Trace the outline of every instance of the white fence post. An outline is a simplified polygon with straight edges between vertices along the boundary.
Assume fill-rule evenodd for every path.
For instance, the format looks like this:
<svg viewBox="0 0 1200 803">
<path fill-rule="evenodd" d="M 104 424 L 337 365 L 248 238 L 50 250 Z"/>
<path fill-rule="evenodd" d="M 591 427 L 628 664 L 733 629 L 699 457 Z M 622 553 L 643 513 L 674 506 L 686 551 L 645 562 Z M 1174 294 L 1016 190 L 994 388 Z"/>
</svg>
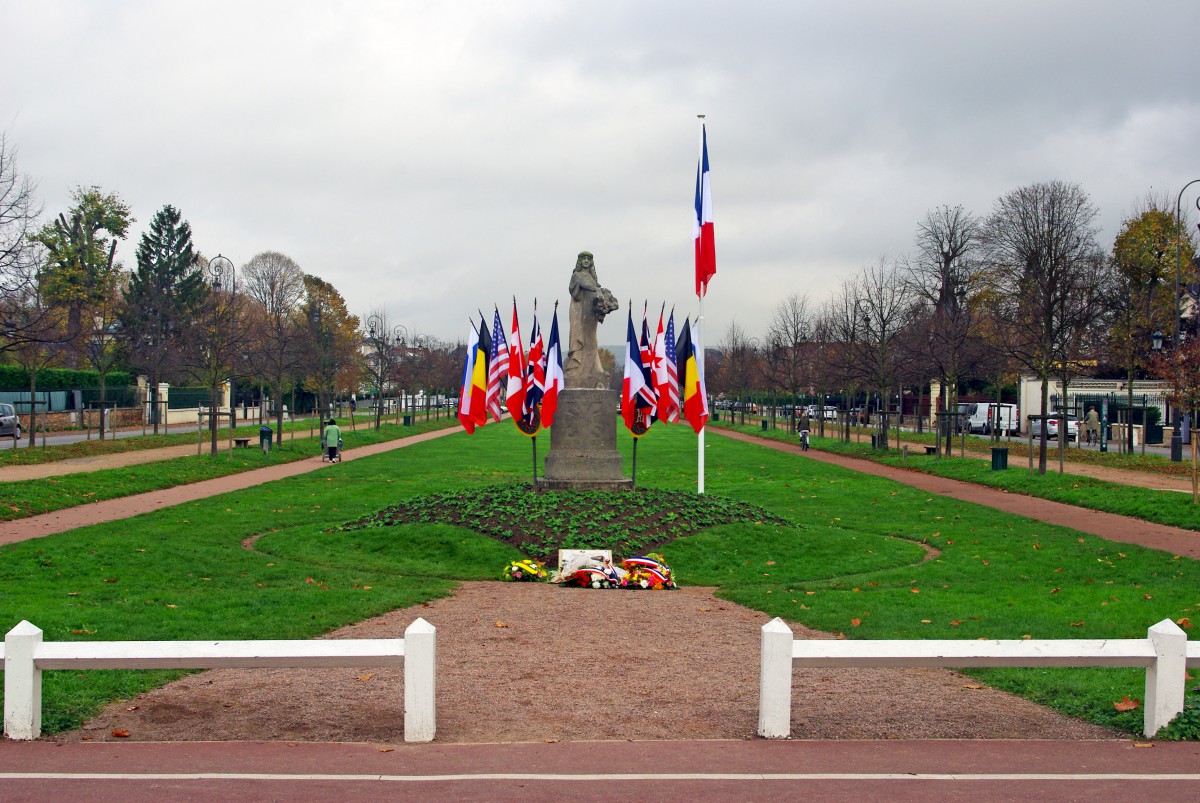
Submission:
<svg viewBox="0 0 1200 803">
<path fill-rule="evenodd" d="M 1151 738 L 1183 711 L 1186 682 L 1186 659 L 1187 637 L 1185 632 L 1168 618 L 1148 628 L 1148 637 L 1157 655 L 1157 660 L 1147 669 L 1144 708 L 1144 735 Z"/>
<path fill-rule="evenodd" d="M 435 675 L 436 653 L 436 628 L 422 618 L 418 618 L 405 630 L 404 649 L 404 736 L 405 742 L 427 742 L 433 740 L 436 732 L 436 696 Z"/>
<path fill-rule="evenodd" d="M 43 641 L 43 631 L 27 621 L 23 620 L 5 635 L 4 676 L 4 706 L 3 719 L 5 736 L 15 740 L 34 740 L 40 736 L 41 718 L 41 670 L 35 667 L 34 654 Z"/>
<path fill-rule="evenodd" d="M 793 632 L 778 616 L 762 627 L 761 642 L 760 695 L 758 736 L 766 738 L 787 738 L 790 734 L 793 639 Z"/>
</svg>

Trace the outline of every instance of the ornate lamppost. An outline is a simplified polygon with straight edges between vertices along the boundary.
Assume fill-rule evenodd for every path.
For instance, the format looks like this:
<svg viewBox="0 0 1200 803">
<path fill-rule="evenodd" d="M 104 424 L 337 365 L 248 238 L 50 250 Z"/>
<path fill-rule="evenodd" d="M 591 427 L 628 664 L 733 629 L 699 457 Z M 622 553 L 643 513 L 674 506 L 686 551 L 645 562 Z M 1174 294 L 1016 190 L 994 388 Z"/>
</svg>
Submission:
<svg viewBox="0 0 1200 803">
<path fill-rule="evenodd" d="M 208 262 L 208 270 L 213 279 L 213 288 L 219 292 L 222 287 L 222 282 L 228 274 L 230 284 L 231 302 L 230 343 L 236 343 L 236 327 L 237 317 L 236 294 L 236 268 L 230 259 L 219 254 Z M 231 428 L 236 429 L 235 376 L 230 376 L 231 390 L 230 402 Z"/>
<path fill-rule="evenodd" d="M 1180 280 L 1182 268 L 1182 220 L 1181 207 L 1182 197 L 1188 188 L 1194 184 L 1200 183 L 1200 179 L 1194 179 L 1185 184 L 1177 196 L 1176 214 L 1177 232 L 1176 244 L 1177 260 L 1175 279 L 1174 330 L 1173 347 L 1178 347 L 1181 340 L 1180 325 L 1181 309 Z M 1175 462 L 1182 461 L 1182 438 L 1178 413 L 1173 416 L 1170 459 Z M 1197 208 L 1200 209 L 1200 196 L 1197 200 Z"/>
</svg>

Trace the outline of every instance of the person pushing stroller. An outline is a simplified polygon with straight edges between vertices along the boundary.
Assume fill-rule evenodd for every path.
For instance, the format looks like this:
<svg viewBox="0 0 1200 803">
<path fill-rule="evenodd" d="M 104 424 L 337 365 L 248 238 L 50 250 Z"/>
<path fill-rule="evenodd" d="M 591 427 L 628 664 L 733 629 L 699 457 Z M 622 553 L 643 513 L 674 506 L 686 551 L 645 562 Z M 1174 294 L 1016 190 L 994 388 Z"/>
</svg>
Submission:
<svg viewBox="0 0 1200 803">
<path fill-rule="evenodd" d="M 337 424 L 335 419 L 330 418 L 327 423 L 322 435 L 321 445 L 323 450 L 322 459 L 332 462 L 341 462 L 341 457 L 340 453 L 343 442 L 340 433 L 340 428 Z"/>
</svg>

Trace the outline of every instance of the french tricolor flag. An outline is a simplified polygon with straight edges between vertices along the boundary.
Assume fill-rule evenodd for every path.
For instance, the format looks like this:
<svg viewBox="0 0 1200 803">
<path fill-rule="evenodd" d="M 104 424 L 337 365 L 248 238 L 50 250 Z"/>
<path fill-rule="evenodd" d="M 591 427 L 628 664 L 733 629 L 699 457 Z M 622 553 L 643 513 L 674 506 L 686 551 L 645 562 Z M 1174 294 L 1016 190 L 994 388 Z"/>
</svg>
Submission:
<svg viewBox="0 0 1200 803">
<path fill-rule="evenodd" d="M 710 179 L 710 170 L 705 127 L 702 122 L 701 147 L 697 173 L 695 197 L 695 215 L 693 227 L 693 234 L 695 246 L 695 275 L 697 297 L 704 298 L 709 280 L 716 274 L 715 260 L 713 216 Z"/>
</svg>

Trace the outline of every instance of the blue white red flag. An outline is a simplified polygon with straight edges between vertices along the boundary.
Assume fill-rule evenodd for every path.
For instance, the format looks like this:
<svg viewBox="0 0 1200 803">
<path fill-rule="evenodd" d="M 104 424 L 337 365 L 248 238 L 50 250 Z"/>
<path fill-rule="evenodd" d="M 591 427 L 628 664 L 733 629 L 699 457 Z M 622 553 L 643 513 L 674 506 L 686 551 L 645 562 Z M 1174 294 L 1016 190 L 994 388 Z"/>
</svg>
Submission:
<svg viewBox="0 0 1200 803">
<path fill-rule="evenodd" d="M 565 383 L 562 365 L 562 356 L 557 317 L 557 309 L 555 309 L 552 320 L 552 324 L 545 354 L 544 385 L 544 393 L 542 401 L 541 415 L 543 428 L 553 426 L 559 392 L 564 388 Z"/>
<path fill-rule="evenodd" d="M 646 416 L 647 426 L 655 420 L 657 408 L 657 394 L 654 377 L 654 357 L 655 345 L 650 339 L 645 307 L 639 347 L 639 355 L 642 361 L 645 388 L 642 394 L 643 399 L 649 406 Z"/>
<path fill-rule="evenodd" d="M 631 311 L 628 318 L 627 335 L 627 348 L 625 358 L 622 394 L 622 415 L 627 427 L 633 432 L 638 418 L 638 410 L 646 410 L 651 407 L 646 395 L 647 391 L 644 367 L 641 360 L 638 338 L 633 325 Z"/>
<path fill-rule="evenodd" d="M 706 294 L 707 285 L 716 272 L 715 260 L 714 231 L 709 162 L 705 128 L 702 123 L 701 148 L 697 171 L 695 198 L 695 215 L 693 229 L 695 249 L 695 282 L 697 296 L 701 298 Z"/>
<path fill-rule="evenodd" d="M 471 411 L 473 396 L 473 386 L 479 340 L 479 334 L 472 325 L 468 335 L 464 369 L 462 379 L 457 416 L 464 429 L 470 434 L 474 432 L 476 425 Z"/>
<path fill-rule="evenodd" d="M 523 406 L 523 417 L 528 420 L 534 410 L 538 409 L 544 397 L 545 380 L 544 347 L 541 330 L 538 321 L 535 301 L 534 314 L 530 338 L 530 347 L 527 359 L 525 379 L 525 394 Z"/>
</svg>

